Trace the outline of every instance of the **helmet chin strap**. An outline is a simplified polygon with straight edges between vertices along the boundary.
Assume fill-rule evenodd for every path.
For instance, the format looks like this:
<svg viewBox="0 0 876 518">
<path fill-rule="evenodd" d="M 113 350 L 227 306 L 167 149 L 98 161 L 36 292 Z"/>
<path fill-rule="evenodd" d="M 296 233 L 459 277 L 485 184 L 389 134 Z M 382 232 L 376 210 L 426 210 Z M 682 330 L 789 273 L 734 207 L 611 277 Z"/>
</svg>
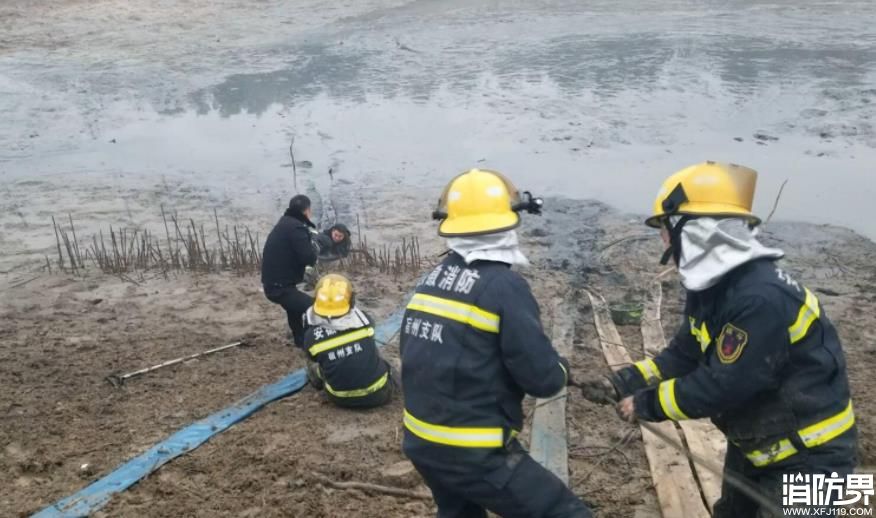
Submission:
<svg viewBox="0 0 876 518">
<path fill-rule="evenodd" d="M 669 235 L 670 244 L 662 256 L 660 262 L 661 265 L 666 265 L 672 256 L 677 266 L 679 265 L 681 250 L 681 234 L 683 227 L 692 217 L 684 214 L 677 223 L 673 226 L 670 220 L 671 216 L 677 213 L 681 205 L 689 200 L 680 182 L 663 201 L 662 206 L 665 216 L 663 219 L 663 223 Z"/>
<path fill-rule="evenodd" d="M 664 225 L 669 234 L 670 244 L 663 254 L 660 261 L 660 265 L 666 265 L 670 258 L 673 258 L 676 265 L 679 265 L 681 253 L 681 235 L 684 225 L 693 218 L 687 215 L 683 215 L 673 227 L 669 217 L 664 218 Z"/>
</svg>

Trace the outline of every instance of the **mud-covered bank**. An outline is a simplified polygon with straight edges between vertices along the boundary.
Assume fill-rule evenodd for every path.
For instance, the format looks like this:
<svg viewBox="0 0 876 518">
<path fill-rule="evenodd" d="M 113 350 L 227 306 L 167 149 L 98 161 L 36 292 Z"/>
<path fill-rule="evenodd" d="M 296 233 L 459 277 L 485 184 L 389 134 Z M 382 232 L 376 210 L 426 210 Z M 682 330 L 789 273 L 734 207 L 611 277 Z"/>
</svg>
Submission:
<svg viewBox="0 0 876 518">
<path fill-rule="evenodd" d="M 0 515 L 24 515 L 74 491 L 184 425 L 222 407 L 299 365 L 285 344 L 283 311 L 264 300 L 255 276 L 222 275 L 162 277 L 155 273 L 137 284 L 90 272 L 85 278 L 46 276 L 7 292 L 0 309 L 5 325 L 0 333 L 0 374 L 11 381 L 0 394 L 0 409 L 7 424 L 0 431 L 4 449 L 0 461 L 0 484 L 11 489 L 0 498 Z M 102 516 L 209 516 L 217 514 L 343 516 L 430 515 L 431 505 L 420 501 L 324 488 L 318 476 L 422 489 L 419 477 L 404 466 L 399 444 L 401 401 L 373 413 L 337 410 L 307 388 L 291 398 L 272 405 L 188 455 L 176 460 L 113 501 Z M 606 371 L 586 297 L 569 307 L 552 306 L 558 295 L 586 286 L 600 291 L 609 301 L 641 297 L 642 287 L 663 269 L 656 262 L 662 250 L 657 237 L 618 241 L 621 237 L 647 234 L 638 220 L 599 204 L 549 198 L 545 217 L 528 217 L 519 233 L 533 265 L 524 271 L 542 305 L 545 323 L 559 310 L 577 315 L 572 369 L 582 376 Z M 876 367 L 872 314 L 876 314 L 876 271 L 868 259 L 876 252 L 876 245 L 840 228 L 771 224 L 763 239 L 788 251 L 784 267 L 818 293 L 824 310 L 833 320 L 845 345 L 860 430 L 863 468 L 872 470 L 876 462 L 872 369 Z M 604 516 L 653 516 L 657 507 L 641 442 L 635 440 L 625 452 L 631 464 L 578 455 L 570 459 L 572 487 Z M 422 236 L 423 255 L 433 261 L 443 249 L 431 222 L 412 216 L 423 199 L 388 204 L 379 197 L 362 201 L 359 209 L 369 214 L 368 230 L 386 224 L 381 240 L 413 232 Z M 568 400 L 570 447 L 612 446 L 625 428 L 610 409 L 573 397 Z M 116 389 L 104 381 L 104 376 L 214 346 L 248 332 L 258 336 L 255 347 L 218 355 L 155 373 Z M 416 280 L 414 273 L 397 277 L 370 273 L 354 275 L 365 308 L 380 316 L 389 314 Z M 673 275 L 664 278 L 664 326 L 670 334 L 681 309 L 681 292 Z M 634 357 L 642 356 L 638 327 L 620 327 Z"/>
<path fill-rule="evenodd" d="M 156 217 L 155 201 L 178 202 L 182 211 L 193 193 L 229 210 L 267 217 L 306 180 L 323 182 L 328 171 L 365 189 L 437 189 L 454 172 L 476 165 L 496 168 L 546 194 L 600 200 L 627 211 L 644 211 L 663 176 L 690 163 L 711 159 L 741 162 L 761 171 L 757 212 L 767 213 L 783 180 L 789 180 L 776 218 L 841 225 L 876 238 L 869 207 L 876 190 L 870 166 L 876 159 L 873 121 L 876 77 L 876 4 L 863 0 L 764 3 L 744 0 L 729 3 L 671 1 L 644 7 L 638 2 L 543 0 L 532 2 L 374 0 L 332 5 L 305 0 L 250 3 L 164 0 L 141 6 L 115 0 L 62 2 L 4 2 L 0 10 L 0 241 L 5 255 L 48 251 L 52 245 L 32 236 L 50 228 L 49 214 L 86 210 L 130 223 Z M 313 164 L 294 181 L 288 150 L 294 136 L 297 160 Z"/>
<path fill-rule="evenodd" d="M 416 235 L 430 261 L 444 249 L 428 216 L 440 190 L 452 175 L 471 166 L 499 168 L 524 189 L 551 196 L 543 218 L 528 218 L 519 232 L 534 265 L 525 271 L 548 321 L 560 310 L 577 315 L 573 367 L 581 375 L 606 371 L 586 301 L 559 308 L 550 304 L 567 290 L 590 286 L 612 300 L 636 298 L 659 271 L 660 244 L 632 213 L 647 211 L 663 176 L 704 159 L 735 161 L 761 171 L 755 212 L 766 216 L 783 181 L 789 180 L 763 239 L 789 252 L 783 266 L 816 292 L 845 342 L 865 469 L 876 470 L 873 391 L 876 280 L 873 218 L 876 90 L 876 4 L 870 1 L 666 1 L 647 6 L 639 2 L 366 0 L 354 2 L 201 0 L 134 3 L 117 0 L 11 0 L 0 4 L 0 373 L 0 515 L 25 516 L 76 490 L 162 438 L 299 366 L 285 344 L 283 311 L 263 299 L 257 276 L 146 273 L 122 277 L 99 274 L 91 265 L 78 276 L 47 271 L 57 252 L 52 217 L 64 226 L 71 218 L 83 243 L 111 226 L 165 234 L 162 209 L 200 224 L 242 225 L 263 237 L 296 191 L 312 196 L 322 223 L 354 223 L 375 247 Z M 290 516 L 425 516 L 434 511 L 430 503 L 330 489 L 316 475 L 423 490 L 419 477 L 405 466 L 399 448 L 401 402 L 368 414 L 333 409 L 307 389 L 270 407 L 171 464 L 112 501 L 104 516 Z M 570 458 L 572 488 L 604 516 L 654 516 L 657 506 L 640 440 L 632 442 L 624 460 L 584 456 Z M 611 446 L 623 428 L 610 409 L 572 398 L 568 399 L 570 446 Z M 154 373 L 117 390 L 103 377 L 223 344 L 244 334 L 257 335 L 256 345 Z M 363 306 L 380 317 L 400 303 L 417 275 L 355 274 Z M 681 289 L 671 274 L 664 277 L 664 328 L 670 333 L 680 315 Z M 620 328 L 635 358 L 641 356 L 638 328 Z"/>
</svg>

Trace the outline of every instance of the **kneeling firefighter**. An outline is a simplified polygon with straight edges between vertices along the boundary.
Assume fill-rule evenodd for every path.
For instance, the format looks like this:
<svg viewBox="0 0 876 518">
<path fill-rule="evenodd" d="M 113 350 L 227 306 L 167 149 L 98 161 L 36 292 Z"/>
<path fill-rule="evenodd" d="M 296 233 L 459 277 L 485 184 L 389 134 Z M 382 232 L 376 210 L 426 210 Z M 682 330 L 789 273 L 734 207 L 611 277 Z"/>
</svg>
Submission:
<svg viewBox="0 0 876 518">
<path fill-rule="evenodd" d="M 355 306 L 354 295 L 350 281 L 341 275 L 330 274 L 321 278 L 317 284 L 314 305 L 306 311 L 305 318 L 308 328 L 304 336 L 304 351 L 309 360 L 308 375 L 311 384 L 318 389 L 324 388 L 330 400 L 340 406 L 354 408 L 365 408 L 383 405 L 391 399 L 394 384 L 390 366 L 378 353 L 374 338 L 375 331 L 369 316 Z"/>
<path fill-rule="evenodd" d="M 835 330 L 815 294 L 777 266 L 776 261 L 784 256 L 781 250 L 766 247 L 757 240 L 755 228 L 761 221 L 751 213 L 757 172 L 737 165 L 706 162 L 679 171 L 664 182 L 647 225 L 660 229 L 667 248 L 661 263 L 673 258 L 687 293 L 683 322 L 668 347 L 657 356 L 616 372 L 609 380 L 588 380 L 591 393 L 602 385 L 604 397 L 623 398 L 618 407 L 622 417 L 647 421 L 680 420 L 709 417 L 728 439 L 724 474 L 745 478 L 778 507 L 782 502 L 783 474 L 838 474 L 841 478 L 853 472 L 856 463 L 857 435 L 843 351 Z M 714 507 L 714 518 L 738 518 L 769 516 L 768 512 L 725 481 L 721 497 Z"/>
<path fill-rule="evenodd" d="M 503 517 L 591 517 L 589 509 L 555 476 L 532 459 L 515 438 L 523 424 L 522 400 L 525 394 L 546 398 L 560 391 L 569 381 L 569 363 L 558 355 L 541 327 L 539 307 L 526 281 L 510 267 L 528 263 L 517 243 L 518 211 L 539 214 L 543 202 L 526 192 L 522 197 L 509 181 L 496 172 L 472 169 L 454 178 L 441 196 L 434 218 L 441 220 L 438 234 L 446 238 L 450 251 L 445 259 L 420 282 L 404 314 L 400 338 L 404 400 L 404 451 L 432 491 L 441 518 L 486 517 L 486 509 Z"/>
</svg>

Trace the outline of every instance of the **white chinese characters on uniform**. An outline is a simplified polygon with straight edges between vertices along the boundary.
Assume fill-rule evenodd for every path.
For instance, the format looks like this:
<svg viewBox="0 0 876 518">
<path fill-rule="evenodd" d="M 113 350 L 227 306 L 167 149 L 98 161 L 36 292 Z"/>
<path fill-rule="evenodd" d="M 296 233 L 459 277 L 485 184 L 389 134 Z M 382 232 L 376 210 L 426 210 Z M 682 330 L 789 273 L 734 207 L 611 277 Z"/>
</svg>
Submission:
<svg viewBox="0 0 876 518">
<path fill-rule="evenodd" d="M 454 284 L 461 269 L 459 266 L 452 265 L 454 266 L 448 266 L 444 273 L 444 275 L 438 284 L 438 288 L 448 291 L 452 289 Z"/>
<path fill-rule="evenodd" d="M 432 328 L 431 336 L 430 341 L 439 343 L 443 343 L 443 338 L 442 334 L 443 330 L 443 325 L 441 324 L 435 323 Z"/>
<path fill-rule="evenodd" d="M 435 287 L 438 277 L 442 271 L 443 265 L 438 265 L 426 278 L 424 283 L 426 286 Z"/>
<path fill-rule="evenodd" d="M 429 320 L 416 318 L 407 317 L 405 322 L 404 333 L 413 337 L 437 343 L 443 343 L 443 324 L 437 323 Z"/>
<path fill-rule="evenodd" d="M 324 328 L 320 327 L 315 327 L 313 335 L 315 340 L 320 340 L 325 337 L 324 336 Z"/>
<path fill-rule="evenodd" d="M 470 294 L 472 289 L 479 278 L 479 273 L 477 270 L 473 270 L 466 268 L 462 272 L 454 288 L 455 293 Z"/>
<path fill-rule="evenodd" d="M 430 331 L 432 324 L 428 321 L 424 320 L 421 324 L 420 328 L 420 332 L 419 337 L 425 339 L 429 339 L 430 335 Z"/>
<path fill-rule="evenodd" d="M 802 292 L 798 282 L 795 280 L 788 274 L 779 268 L 776 268 L 775 270 L 779 279 L 783 281 L 791 287 L 795 288 L 797 292 Z"/>
</svg>

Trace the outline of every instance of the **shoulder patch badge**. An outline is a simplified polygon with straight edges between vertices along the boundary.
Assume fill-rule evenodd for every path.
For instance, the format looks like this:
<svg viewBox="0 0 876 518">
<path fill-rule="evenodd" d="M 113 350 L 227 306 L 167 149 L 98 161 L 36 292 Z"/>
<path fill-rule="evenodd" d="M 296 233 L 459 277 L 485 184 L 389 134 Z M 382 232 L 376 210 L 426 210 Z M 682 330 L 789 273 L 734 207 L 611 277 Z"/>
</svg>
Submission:
<svg viewBox="0 0 876 518">
<path fill-rule="evenodd" d="M 740 328 L 728 323 L 723 328 L 719 336 L 716 349 L 719 360 L 725 364 L 731 364 L 738 360 L 742 353 L 744 348 L 748 341 L 748 333 Z"/>
</svg>

